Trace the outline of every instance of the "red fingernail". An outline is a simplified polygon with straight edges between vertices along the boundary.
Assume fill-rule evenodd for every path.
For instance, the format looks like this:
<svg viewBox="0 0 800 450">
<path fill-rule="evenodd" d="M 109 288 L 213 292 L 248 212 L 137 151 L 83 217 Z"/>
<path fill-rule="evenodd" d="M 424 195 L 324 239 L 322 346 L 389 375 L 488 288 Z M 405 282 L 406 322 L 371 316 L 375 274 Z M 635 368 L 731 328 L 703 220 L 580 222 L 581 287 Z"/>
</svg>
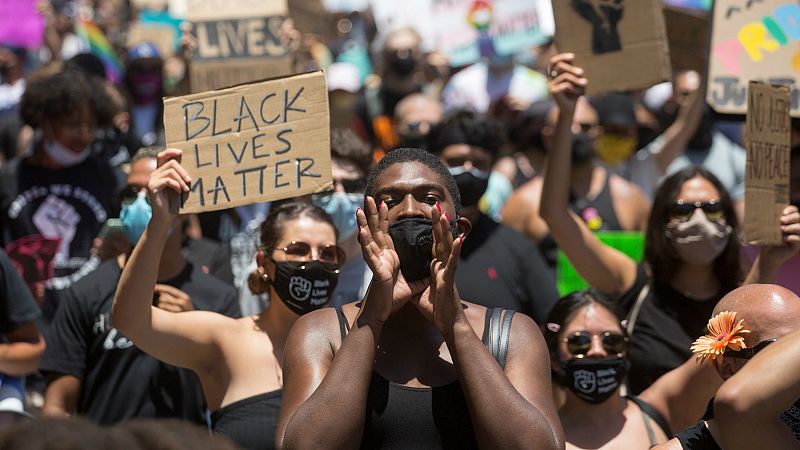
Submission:
<svg viewBox="0 0 800 450">
<path fill-rule="evenodd" d="M 446 211 L 443 213 L 445 217 L 448 221 L 449 222 L 450 220 L 449 215 Z"/>
<path fill-rule="evenodd" d="M 360 206 L 359 208 L 358 206 L 356 213 L 360 212 L 361 210 Z"/>
<path fill-rule="evenodd" d="M 442 210 L 440 204 L 440 202 L 436 202 L 435 206 L 436 206 L 437 209 L 441 214 Z"/>
</svg>

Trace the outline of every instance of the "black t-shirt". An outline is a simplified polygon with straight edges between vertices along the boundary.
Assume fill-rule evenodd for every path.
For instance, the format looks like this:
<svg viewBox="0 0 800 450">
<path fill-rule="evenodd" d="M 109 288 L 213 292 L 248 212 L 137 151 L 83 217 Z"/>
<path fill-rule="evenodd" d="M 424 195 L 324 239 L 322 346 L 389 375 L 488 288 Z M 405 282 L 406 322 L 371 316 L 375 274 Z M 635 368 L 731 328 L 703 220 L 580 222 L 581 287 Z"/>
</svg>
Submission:
<svg viewBox="0 0 800 450">
<path fill-rule="evenodd" d="M 22 325 L 38 318 L 40 314 L 39 309 L 34 300 L 31 293 L 11 261 L 4 252 L 0 249 L 0 333 L 10 333 Z"/>
<path fill-rule="evenodd" d="M 76 166 L 56 170 L 34 165 L 25 160 L 13 160 L 0 170 L 0 206 L 3 212 L 0 216 L 0 242 L 7 250 L 10 244 L 32 248 L 41 246 L 36 235 L 51 239 L 61 239 L 54 249 L 55 278 L 50 280 L 49 287 L 63 288 L 72 283 L 68 275 L 78 270 L 87 262 L 93 242 L 106 220 L 114 214 L 114 197 L 118 186 L 111 167 L 101 158 L 91 156 Z M 31 277 L 26 272 L 25 279 L 30 281 Z M 40 250 L 31 251 L 41 255 Z"/>
<path fill-rule="evenodd" d="M 542 323 L 558 297 L 554 282 L 536 245 L 526 237 L 518 232 L 481 214 L 464 242 L 456 275 L 456 285 L 460 294 L 465 300 L 479 304 L 488 308 L 500 307 L 522 312 L 530 316 L 538 323 Z"/>
<path fill-rule="evenodd" d="M 662 375 L 682 364 L 692 356 L 691 345 L 697 338 L 705 333 L 706 326 L 718 301 L 723 297 L 721 293 L 709 299 L 699 300 L 689 298 L 668 286 L 657 284 L 653 284 L 641 307 L 631 339 L 629 385 L 633 394 L 638 394 L 647 388 Z M 642 289 L 649 282 L 644 268 L 640 266 L 635 283 L 619 300 L 627 313 L 632 309 Z"/>
<path fill-rule="evenodd" d="M 200 423 L 205 422 L 203 397 L 197 377 L 190 370 L 177 368 L 161 362 L 139 350 L 111 324 L 111 310 L 121 270 L 115 260 L 104 263 L 96 270 L 63 291 L 57 312 L 46 337 L 48 345 L 40 366 L 42 372 L 77 376 L 84 382 L 77 409 L 79 413 L 100 424 L 111 424 L 133 417 L 177 417 Z M 218 312 L 231 317 L 240 317 L 235 290 L 187 263 L 186 268 L 175 278 L 161 283 L 176 287 L 189 295 L 196 309 Z"/>
</svg>

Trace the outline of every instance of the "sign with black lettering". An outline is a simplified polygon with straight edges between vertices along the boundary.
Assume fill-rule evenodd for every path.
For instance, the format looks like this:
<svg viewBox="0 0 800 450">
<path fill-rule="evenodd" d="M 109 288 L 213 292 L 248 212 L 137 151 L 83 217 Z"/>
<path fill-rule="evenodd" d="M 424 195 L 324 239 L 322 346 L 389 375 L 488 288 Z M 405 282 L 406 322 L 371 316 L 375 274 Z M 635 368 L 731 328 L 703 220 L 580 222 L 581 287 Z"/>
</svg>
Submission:
<svg viewBox="0 0 800 450">
<path fill-rule="evenodd" d="M 554 0 L 552 4 L 555 22 L 555 44 L 559 51 L 575 53 L 576 64 L 583 68 L 589 81 L 587 93 L 593 95 L 609 92 L 646 88 L 671 78 L 671 71 L 668 44 L 661 0 Z"/>
<path fill-rule="evenodd" d="M 280 37 L 280 29 L 288 14 L 286 0 L 187 0 L 187 20 L 192 23 L 193 33 L 197 40 L 197 47 L 190 66 L 190 85 L 193 92 L 204 91 L 276 76 L 289 75 L 292 70 L 292 57 Z"/>
<path fill-rule="evenodd" d="M 746 242 L 768 245 L 779 245 L 783 243 L 780 222 L 783 209 L 789 204 L 790 194 L 789 186 L 790 148 L 790 89 L 786 86 L 773 86 L 751 81 L 748 88 L 748 106 L 746 120 L 746 142 L 745 209 L 744 232 Z"/>
<path fill-rule="evenodd" d="M 191 191 L 181 197 L 180 213 L 211 211 L 259 202 L 293 197 L 332 189 L 329 131 L 329 114 L 326 82 L 322 71 L 219 90 L 166 99 L 164 103 L 164 118 L 167 146 L 183 150 L 182 164 L 192 178 Z"/>
<path fill-rule="evenodd" d="M 800 117 L 800 94 L 797 89 L 797 74 L 800 69 L 800 52 L 798 45 L 800 38 L 800 4 L 795 0 L 715 0 L 712 15 L 712 29 L 709 53 L 708 84 L 706 102 L 719 113 L 741 115 L 747 113 L 748 103 L 747 89 L 749 80 L 756 80 L 773 85 L 777 84 L 791 86 L 791 116 Z"/>
</svg>

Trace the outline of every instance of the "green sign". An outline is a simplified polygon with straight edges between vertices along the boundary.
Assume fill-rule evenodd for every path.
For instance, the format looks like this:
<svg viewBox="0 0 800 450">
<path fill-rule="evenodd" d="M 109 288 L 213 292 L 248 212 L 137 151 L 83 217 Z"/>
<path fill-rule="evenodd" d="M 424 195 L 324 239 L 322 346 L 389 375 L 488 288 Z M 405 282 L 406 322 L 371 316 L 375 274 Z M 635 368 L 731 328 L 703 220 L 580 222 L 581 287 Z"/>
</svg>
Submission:
<svg viewBox="0 0 800 450">
<path fill-rule="evenodd" d="M 614 231 L 602 231 L 595 234 L 604 244 L 614 248 L 634 259 L 637 263 L 641 261 L 644 251 L 644 234 L 640 232 Z M 564 253 L 559 248 L 558 252 L 556 273 L 557 275 L 557 287 L 560 295 L 563 296 L 572 292 L 590 287 L 586 281 L 579 275 L 572 264 Z"/>
</svg>

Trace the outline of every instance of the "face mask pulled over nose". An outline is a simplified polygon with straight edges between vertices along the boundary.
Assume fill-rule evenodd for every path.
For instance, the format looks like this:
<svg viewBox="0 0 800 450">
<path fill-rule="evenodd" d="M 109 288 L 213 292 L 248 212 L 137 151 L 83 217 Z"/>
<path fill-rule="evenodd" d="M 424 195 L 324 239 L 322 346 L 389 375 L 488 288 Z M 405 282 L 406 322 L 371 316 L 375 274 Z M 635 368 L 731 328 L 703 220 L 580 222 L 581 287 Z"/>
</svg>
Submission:
<svg viewBox="0 0 800 450">
<path fill-rule="evenodd" d="M 668 224 L 666 231 L 666 235 L 681 259 L 685 262 L 696 264 L 708 264 L 714 261 L 724 250 L 732 233 L 732 227 L 723 221 L 710 221 L 700 209 L 696 209 L 689 221 L 676 224 Z"/>
</svg>

